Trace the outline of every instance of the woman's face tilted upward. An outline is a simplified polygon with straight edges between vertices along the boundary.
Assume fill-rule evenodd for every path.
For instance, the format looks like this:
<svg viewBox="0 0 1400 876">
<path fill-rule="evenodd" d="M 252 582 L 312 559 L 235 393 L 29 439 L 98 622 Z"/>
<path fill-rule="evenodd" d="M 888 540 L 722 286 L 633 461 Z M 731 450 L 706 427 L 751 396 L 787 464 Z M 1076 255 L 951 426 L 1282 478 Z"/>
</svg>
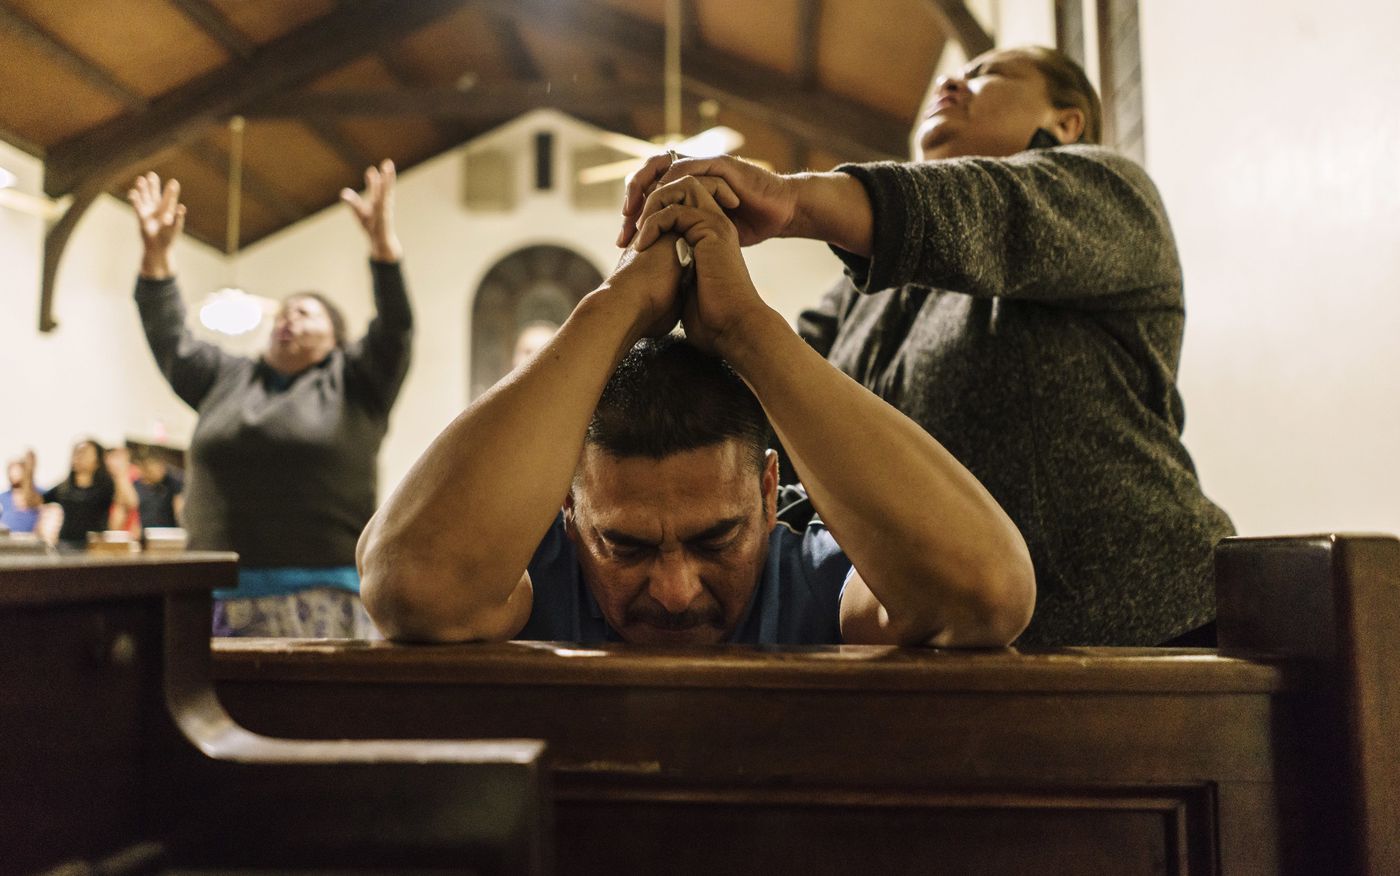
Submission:
<svg viewBox="0 0 1400 876">
<path fill-rule="evenodd" d="M 993 50 L 972 60 L 958 74 L 938 79 L 916 126 L 915 149 L 918 159 L 927 160 L 968 156 L 1006 157 L 1026 149 L 1037 129 L 1044 128 L 1064 144 L 1078 140 L 1084 126 L 1083 111 L 1053 106 L 1044 75 L 1028 54 L 1015 50 Z"/>
<path fill-rule="evenodd" d="M 277 314 L 265 356 L 269 365 L 284 374 L 295 374 L 323 360 L 336 346 L 334 326 L 329 313 L 319 300 L 310 296 L 292 296 L 284 301 Z"/>
</svg>

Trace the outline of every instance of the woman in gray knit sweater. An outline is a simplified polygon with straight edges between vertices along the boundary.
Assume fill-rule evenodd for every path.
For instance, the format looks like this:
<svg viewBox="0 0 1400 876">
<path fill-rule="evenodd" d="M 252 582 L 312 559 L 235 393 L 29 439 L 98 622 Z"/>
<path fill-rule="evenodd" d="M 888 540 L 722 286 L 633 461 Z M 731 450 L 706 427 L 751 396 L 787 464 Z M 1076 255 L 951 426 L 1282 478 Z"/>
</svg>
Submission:
<svg viewBox="0 0 1400 876">
<path fill-rule="evenodd" d="M 916 161 L 844 165 L 829 173 L 773 174 L 737 158 L 685 159 L 656 155 L 630 179 L 620 242 L 630 239 L 645 199 L 656 186 L 685 175 L 722 177 L 742 202 L 731 213 L 746 245 L 774 237 L 802 237 L 827 241 L 846 267 L 844 280 L 800 320 L 803 335 L 832 362 L 919 422 L 978 477 L 1022 529 L 1036 565 L 1037 611 L 1020 645 L 1151 645 L 1165 642 L 1213 621 L 1212 549 L 1233 527 L 1227 515 L 1204 495 L 1181 437 L 1185 414 L 1175 381 L 1185 323 L 1181 271 L 1168 219 L 1155 187 L 1141 167 L 1100 145 L 1101 113 L 1097 96 L 1079 66 L 1053 49 L 1025 48 L 989 52 L 938 82 L 916 124 Z"/>
</svg>

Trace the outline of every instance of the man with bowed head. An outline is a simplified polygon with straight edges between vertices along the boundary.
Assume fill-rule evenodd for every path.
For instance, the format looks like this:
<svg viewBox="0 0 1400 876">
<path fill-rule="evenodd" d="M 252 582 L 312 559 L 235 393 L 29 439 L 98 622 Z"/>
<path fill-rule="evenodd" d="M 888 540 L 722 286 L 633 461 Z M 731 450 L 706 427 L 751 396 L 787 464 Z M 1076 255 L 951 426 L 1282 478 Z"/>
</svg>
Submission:
<svg viewBox="0 0 1400 876">
<path fill-rule="evenodd" d="M 409 364 L 413 322 L 400 264 L 402 249 L 393 226 L 394 165 L 388 161 L 366 170 L 364 197 L 346 188 L 341 194 L 367 237 L 376 313 L 362 339 L 350 341 L 340 312 L 325 295 L 311 291 L 289 294 L 279 307 L 266 350 L 257 359 L 233 355 L 191 336 L 175 278 L 172 250 L 186 216 L 177 180 L 162 185 L 155 173 L 139 177 L 129 194 L 140 227 L 143 255 L 135 296 L 155 363 L 175 393 L 200 415 L 191 439 L 183 521 L 191 549 L 238 551 L 240 558 L 238 589 L 215 592 L 214 632 L 218 635 L 325 637 L 367 637 L 375 634 L 360 602 L 354 555 L 356 540 L 376 506 L 377 456 Z"/>
<path fill-rule="evenodd" d="M 776 174 L 734 157 L 675 160 L 668 154 L 654 156 L 629 180 L 620 245 L 633 239 L 648 191 L 691 174 L 722 179 L 737 201 L 725 206 L 745 246 L 776 236 L 824 240 L 844 264 L 847 277 L 801 320 L 801 335 L 828 360 L 925 428 L 984 484 L 1023 533 L 1035 564 L 1038 598 L 1033 621 L 1018 645 L 1157 645 L 1188 633 L 1209 645 L 1214 614 L 1213 547 L 1234 530 L 1228 516 L 1205 495 L 1181 436 L 1186 414 L 1175 382 L 1185 321 L 1181 268 L 1164 206 L 1144 169 L 1100 145 L 1100 100 L 1079 66 L 1057 50 L 1028 47 L 990 51 L 936 84 L 914 125 L 915 161 L 842 165 L 829 173 Z"/>
<path fill-rule="evenodd" d="M 1001 508 L 960 464 L 916 424 L 823 360 L 757 294 L 740 253 L 738 232 L 719 207 L 737 203 L 724 183 L 683 177 L 650 195 L 637 234 L 614 271 L 533 357 L 474 402 L 440 434 L 365 528 L 358 550 L 366 607 L 390 638 L 425 641 L 525 639 L 659 644 L 750 643 L 926 643 L 941 646 L 1002 646 L 1014 640 L 1029 620 L 1036 585 L 1024 542 Z M 802 469 L 816 517 L 798 530 L 778 523 L 778 461 L 767 445 L 769 423 Z M 693 248 L 694 279 L 683 282 L 675 244 L 679 236 Z M 680 319 L 686 336 L 667 335 Z"/>
</svg>

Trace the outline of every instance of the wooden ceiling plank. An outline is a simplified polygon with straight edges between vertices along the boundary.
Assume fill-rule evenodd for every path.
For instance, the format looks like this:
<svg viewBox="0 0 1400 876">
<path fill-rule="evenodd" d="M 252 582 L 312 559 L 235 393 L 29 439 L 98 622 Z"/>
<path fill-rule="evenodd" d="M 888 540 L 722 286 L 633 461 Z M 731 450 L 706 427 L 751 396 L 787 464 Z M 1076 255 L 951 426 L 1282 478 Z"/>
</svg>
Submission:
<svg viewBox="0 0 1400 876">
<path fill-rule="evenodd" d="M 247 108 L 251 104 L 307 81 L 381 45 L 388 44 L 460 7 L 462 0 L 421 0 L 409 5 L 388 0 L 367 1 L 340 7 L 336 11 L 262 47 L 251 64 L 236 63 L 201 77 L 150 104 L 145 111 L 126 115 L 52 148 L 46 163 L 45 190 L 51 195 L 70 191 L 75 197 L 68 211 L 46 234 L 39 316 L 39 331 L 50 332 L 57 326 L 53 318 L 53 293 L 62 253 L 82 216 L 101 193 L 145 159 L 165 146 L 194 139 L 206 124 Z"/>
<path fill-rule="evenodd" d="M 323 117 L 310 117 L 303 120 L 319 140 L 331 150 L 345 164 L 352 170 L 358 173 L 377 162 L 343 133 L 334 121 Z"/>
<path fill-rule="evenodd" d="M 244 60 L 250 59 L 257 49 L 256 44 L 242 33 L 227 17 L 222 11 L 205 0 L 167 0 L 173 3 L 186 17 L 221 45 L 235 57 Z"/>
<path fill-rule="evenodd" d="M 392 47 L 386 47 L 377 54 L 380 60 L 393 78 L 401 85 L 409 86 L 417 84 L 417 78 L 415 74 Z M 462 133 L 455 126 L 446 123 L 440 118 L 428 119 L 442 144 L 454 144 L 461 141 Z"/>
<path fill-rule="evenodd" d="M 450 118 L 475 122 L 520 114 L 535 108 L 550 107 L 574 114 L 586 112 L 604 114 L 624 112 L 635 108 L 637 104 L 656 106 L 661 104 L 662 90 L 660 84 L 557 85 L 538 81 L 480 83 L 465 91 L 452 88 L 405 88 L 361 91 L 307 92 L 284 95 L 264 101 L 248 111 L 249 118 L 291 117 L 306 120 L 359 116 L 384 116 L 407 115 L 434 118 Z"/>
<path fill-rule="evenodd" d="M 964 0 L 929 0 L 931 7 L 943 30 L 958 40 L 962 47 L 964 54 L 970 59 L 991 50 L 994 46 L 994 40 L 982 26 L 968 8 Z"/>
<path fill-rule="evenodd" d="M 277 215 L 280 221 L 291 223 L 298 220 L 304 215 L 304 209 L 289 198 L 283 191 L 245 163 L 241 169 L 243 189 L 247 194 Z M 205 140 L 197 140 L 184 147 L 190 155 L 213 170 L 226 177 L 229 172 L 229 156 L 216 146 Z M 223 249 L 223 242 L 216 248 Z"/>
<path fill-rule="evenodd" d="M 0 139 L 35 158 L 44 159 L 46 155 L 46 150 L 44 146 L 0 123 Z"/>
<path fill-rule="evenodd" d="M 544 77 L 521 36 L 518 25 L 514 19 L 501 15 L 493 14 L 487 16 L 501 51 L 510 67 L 512 75 L 517 80 L 538 80 Z"/>
<path fill-rule="evenodd" d="M 823 0 L 799 0 L 798 12 L 797 43 L 797 56 L 794 80 L 801 89 L 814 90 L 818 83 L 818 50 Z"/>
<path fill-rule="evenodd" d="M 463 0 L 422 0 L 408 5 L 390 0 L 367 0 L 347 6 L 262 48 L 251 63 L 236 62 L 204 76 L 151 103 L 147 111 L 123 116 L 51 148 L 45 187 L 51 196 L 71 191 L 97 174 L 120 175 L 161 147 L 192 139 L 209 123 L 238 112 L 248 113 L 258 101 L 280 94 L 387 42 L 418 28 L 459 7 Z"/>
<path fill-rule="evenodd" d="M 684 86 L 697 97 L 714 99 L 727 107 L 746 113 L 803 138 L 823 143 L 858 160 L 900 159 L 907 151 L 907 119 L 898 119 L 872 110 L 855 101 L 801 89 L 774 76 L 773 72 L 702 47 L 687 54 L 684 66 Z M 479 0 L 480 5 L 514 16 L 533 27 L 567 34 L 578 44 L 588 44 L 600 51 L 656 67 L 663 55 L 663 27 L 585 0 L 566 5 L 555 5 L 536 0 Z"/>
<path fill-rule="evenodd" d="M 0 4 L 0 29 L 21 38 L 52 61 L 78 77 L 88 85 L 119 101 L 130 109 L 139 111 L 147 108 L 148 100 L 120 82 L 105 69 L 84 58 L 18 12 Z"/>
</svg>

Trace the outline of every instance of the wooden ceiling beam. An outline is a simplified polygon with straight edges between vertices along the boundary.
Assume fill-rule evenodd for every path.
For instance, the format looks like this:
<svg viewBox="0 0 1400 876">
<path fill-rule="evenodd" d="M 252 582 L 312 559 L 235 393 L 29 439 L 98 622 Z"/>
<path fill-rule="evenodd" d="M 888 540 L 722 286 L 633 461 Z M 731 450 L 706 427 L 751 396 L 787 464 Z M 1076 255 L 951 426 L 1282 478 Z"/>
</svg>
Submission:
<svg viewBox="0 0 1400 876">
<path fill-rule="evenodd" d="M 397 83 L 403 86 L 414 86 L 420 84 L 417 75 L 402 59 L 398 52 L 394 51 L 392 47 L 385 47 L 378 54 L 378 58 Z M 439 118 L 429 118 L 428 121 L 435 131 L 442 145 L 456 144 L 462 141 L 462 132 L 455 126 Z"/>
<path fill-rule="evenodd" d="M 51 148 L 45 187 L 50 196 L 70 192 L 96 174 L 120 175 L 160 148 L 195 138 L 207 124 L 240 112 L 246 114 L 261 100 L 273 97 L 346 63 L 384 43 L 397 39 L 460 7 L 463 0 L 417 0 L 409 5 L 388 0 L 366 0 L 345 6 L 261 48 L 250 63 L 236 62 L 202 76 L 153 102 L 146 112 L 126 115 Z"/>
<path fill-rule="evenodd" d="M 129 110 L 144 110 L 148 104 L 147 99 L 119 81 L 108 71 L 75 52 L 20 13 L 0 4 L 0 31 L 15 35 L 43 54 L 57 65 L 80 79 L 86 84 L 121 103 Z"/>
<path fill-rule="evenodd" d="M 464 0 L 418 0 L 410 5 L 389 0 L 366 0 L 344 5 L 317 20 L 259 48 L 249 63 L 236 62 L 204 75 L 155 100 L 143 111 L 130 113 L 50 148 L 45 167 L 45 191 L 51 195 L 73 193 L 72 207 L 47 232 L 38 320 L 41 333 L 54 330 L 53 293 L 63 250 L 86 209 L 111 186 L 163 148 L 194 140 L 209 123 L 252 108 L 258 101 L 296 87 L 363 54 L 390 43 L 460 8 Z"/>
<path fill-rule="evenodd" d="M 240 31 L 226 16 L 222 11 L 205 0 L 170 0 L 186 17 L 233 56 L 245 60 L 251 58 L 257 49 L 257 45 Z"/>
<path fill-rule="evenodd" d="M 346 136 L 333 120 L 322 117 L 310 117 L 303 120 L 304 124 L 309 127 L 318 139 L 336 154 L 339 160 L 358 173 L 362 172 L 372 164 L 378 163 L 368 153 Z"/>
<path fill-rule="evenodd" d="M 818 86 L 818 52 L 821 16 L 823 4 L 822 0 L 799 0 L 797 29 L 796 62 L 793 79 L 803 90 L 812 90 Z"/>
<path fill-rule="evenodd" d="M 994 48 L 994 38 L 985 30 L 968 8 L 964 0 L 929 0 L 930 5 L 944 32 L 959 42 L 965 55 L 970 59 Z"/>
<path fill-rule="evenodd" d="M 250 197 L 270 210 L 283 222 L 295 222 L 306 214 L 305 208 L 289 199 L 282 189 L 245 164 L 241 169 L 243 191 Z M 226 177 L 229 172 L 230 157 L 222 150 L 207 140 L 197 140 L 188 145 L 185 150 L 193 157 L 211 169 Z M 216 248 L 222 250 L 225 244 L 221 242 Z"/>
<path fill-rule="evenodd" d="M 293 93 L 266 100 L 247 111 L 250 118 L 292 117 L 305 120 L 361 116 L 378 117 L 405 115 L 478 121 L 516 115 L 536 108 L 550 107 L 574 114 L 623 112 L 633 110 L 639 105 L 650 107 L 659 106 L 663 97 L 660 84 L 623 85 L 610 83 L 593 86 L 573 85 L 563 86 L 541 81 L 480 83 L 467 90 L 451 88 L 415 88 Z"/>
<path fill-rule="evenodd" d="M 503 53 L 515 79 L 520 80 L 537 80 L 543 78 L 542 72 L 532 56 L 521 35 L 517 20 L 497 14 L 488 14 L 488 18 L 496 39 L 497 44 Z"/>
<path fill-rule="evenodd" d="M 12 146 L 36 158 L 44 159 L 46 155 L 46 150 L 44 146 L 26 137 L 4 125 L 0 125 L 0 139 Z"/>
<path fill-rule="evenodd" d="M 716 99 L 723 107 L 750 115 L 766 123 L 859 160 L 902 158 L 907 154 L 908 120 L 887 115 L 857 102 L 827 94 L 805 91 L 769 70 L 702 47 L 686 53 L 683 62 L 684 85 L 695 97 Z M 512 15 L 538 29 L 550 29 L 578 44 L 659 70 L 662 61 L 664 35 L 662 26 L 587 0 L 563 4 L 532 0 L 478 0 L 478 5 Z"/>
</svg>

